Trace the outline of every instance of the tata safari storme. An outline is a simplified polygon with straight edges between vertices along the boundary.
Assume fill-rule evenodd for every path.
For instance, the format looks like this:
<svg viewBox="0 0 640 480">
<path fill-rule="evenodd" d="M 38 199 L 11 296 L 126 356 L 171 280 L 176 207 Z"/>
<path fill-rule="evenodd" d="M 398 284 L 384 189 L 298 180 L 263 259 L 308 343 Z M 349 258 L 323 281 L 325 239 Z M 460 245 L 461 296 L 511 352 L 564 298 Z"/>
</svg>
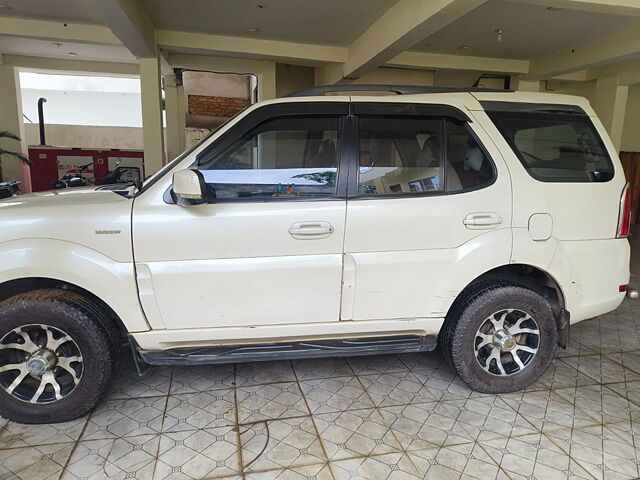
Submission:
<svg viewBox="0 0 640 480">
<path fill-rule="evenodd" d="M 622 302 L 629 279 L 630 195 L 616 150 L 586 99 L 551 94 L 380 86 L 348 89 L 389 90 L 400 96 L 321 96 L 339 87 L 320 88 L 252 106 L 141 184 L 60 190 L 5 199 L 0 204 L 0 416 L 24 423 L 67 421 L 84 414 L 96 404 L 112 379 L 121 344 L 127 340 L 140 373 L 151 365 L 199 364 L 427 351 L 438 347 L 466 384 L 478 392 L 499 393 L 522 389 L 538 379 L 568 339 L 570 325 L 612 311 Z"/>
</svg>

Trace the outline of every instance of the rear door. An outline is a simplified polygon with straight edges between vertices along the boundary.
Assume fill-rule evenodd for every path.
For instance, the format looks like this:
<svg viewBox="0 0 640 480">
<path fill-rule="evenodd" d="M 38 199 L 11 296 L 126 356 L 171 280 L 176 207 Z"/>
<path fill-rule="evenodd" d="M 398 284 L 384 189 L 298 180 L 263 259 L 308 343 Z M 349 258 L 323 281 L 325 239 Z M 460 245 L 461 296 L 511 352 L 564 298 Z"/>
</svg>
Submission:
<svg viewBox="0 0 640 480">
<path fill-rule="evenodd" d="M 511 193 L 509 176 L 499 154 L 482 129 L 475 130 L 466 114 L 453 107 L 426 104 L 361 102 L 353 104 L 357 159 L 353 169 L 348 201 L 345 240 L 345 265 L 341 320 L 442 317 L 457 292 L 452 285 L 463 285 L 493 266 L 508 263 L 511 247 Z"/>
</svg>

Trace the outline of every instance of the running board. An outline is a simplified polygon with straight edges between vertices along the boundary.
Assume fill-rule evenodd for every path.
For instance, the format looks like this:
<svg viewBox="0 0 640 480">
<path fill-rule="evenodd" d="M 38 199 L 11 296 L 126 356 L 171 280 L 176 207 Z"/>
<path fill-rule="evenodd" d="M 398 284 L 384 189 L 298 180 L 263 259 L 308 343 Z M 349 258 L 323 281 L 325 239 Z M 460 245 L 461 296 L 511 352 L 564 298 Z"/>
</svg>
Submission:
<svg viewBox="0 0 640 480">
<path fill-rule="evenodd" d="M 146 369 L 147 365 L 138 365 L 139 362 L 150 365 L 196 365 L 296 359 L 353 356 L 431 351 L 435 349 L 437 344 L 437 336 L 401 336 L 332 340 L 299 341 L 293 342 L 265 344 L 178 348 L 166 350 L 141 350 L 131 336 L 130 340 L 136 364 L 141 375 Z"/>
</svg>

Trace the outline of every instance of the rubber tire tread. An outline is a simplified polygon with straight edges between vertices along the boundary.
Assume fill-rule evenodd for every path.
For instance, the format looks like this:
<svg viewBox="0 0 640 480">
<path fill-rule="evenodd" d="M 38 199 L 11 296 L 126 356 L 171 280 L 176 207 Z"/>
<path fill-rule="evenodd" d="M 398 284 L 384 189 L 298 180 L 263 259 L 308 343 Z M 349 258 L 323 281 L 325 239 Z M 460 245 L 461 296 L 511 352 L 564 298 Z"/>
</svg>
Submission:
<svg viewBox="0 0 640 480">
<path fill-rule="evenodd" d="M 453 368 L 467 385 L 474 390 L 483 393 L 506 393 L 524 389 L 544 374 L 556 355 L 558 347 L 558 334 L 552 309 L 549 303 L 540 293 L 516 283 L 505 281 L 488 281 L 479 283 L 470 288 L 460 300 L 455 302 L 447 316 L 439 337 L 439 346 L 446 362 Z M 532 302 L 537 303 L 541 314 L 535 318 L 547 338 L 546 345 L 542 344 L 543 338 L 534 364 L 528 365 L 525 378 L 517 374 L 506 378 L 494 376 L 488 373 L 482 372 L 482 379 L 474 371 L 474 366 L 469 365 L 470 361 L 463 358 L 465 345 L 461 342 L 463 329 L 471 327 L 477 329 L 479 325 L 474 326 L 473 322 L 482 306 L 494 296 L 506 293 L 504 289 L 509 289 L 512 293 L 530 296 Z M 518 304 L 512 306 L 518 309 Z"/>
<path fill-rule="evenodd" d="M 69 329 L 77 328 L 78 337 L 71 336 L 83 352 L 84 367 L 83 376 L 73 392 L 58 401 L 46 404 L 32 404 L 16 399 L 0 388 L 0 415 L 12 421 L 28 424 L 54 423 L 70 421 L 82 416 L 95 407 L 97 403 L 106 391 L 115 373 L 119 348 L 117 330 L 104 312 L 88 299 L 76 293 L 60 289 L 41 289 L 15 295 L 0 303 L 0 338 L 9 331 L 27 322 L 12 319 L 29 316 L 29 312 L 51 319 L 48 323 L 55 327 L 60 327 L 69 334 Z"/>
</svg>

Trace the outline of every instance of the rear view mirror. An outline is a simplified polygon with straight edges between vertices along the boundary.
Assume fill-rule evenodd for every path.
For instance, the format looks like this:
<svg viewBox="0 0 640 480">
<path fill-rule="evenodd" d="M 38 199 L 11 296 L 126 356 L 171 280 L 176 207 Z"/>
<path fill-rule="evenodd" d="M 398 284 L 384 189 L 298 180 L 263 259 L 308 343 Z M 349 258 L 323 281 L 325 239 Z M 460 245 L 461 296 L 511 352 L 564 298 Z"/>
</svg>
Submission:
<svg viewBox="0 0 640 480">
<path fill-rule="evenodd" d="M 184 169 L 174 173 L 173 178 L 173 191 L 175 195 L 177 204 L 181 206 L 191 206 L 206 203 L 207 199 L 205 194 L 206 190 L 206 186 L 203 175 L 200 171 L 188 169 Z"/>
</svg>

